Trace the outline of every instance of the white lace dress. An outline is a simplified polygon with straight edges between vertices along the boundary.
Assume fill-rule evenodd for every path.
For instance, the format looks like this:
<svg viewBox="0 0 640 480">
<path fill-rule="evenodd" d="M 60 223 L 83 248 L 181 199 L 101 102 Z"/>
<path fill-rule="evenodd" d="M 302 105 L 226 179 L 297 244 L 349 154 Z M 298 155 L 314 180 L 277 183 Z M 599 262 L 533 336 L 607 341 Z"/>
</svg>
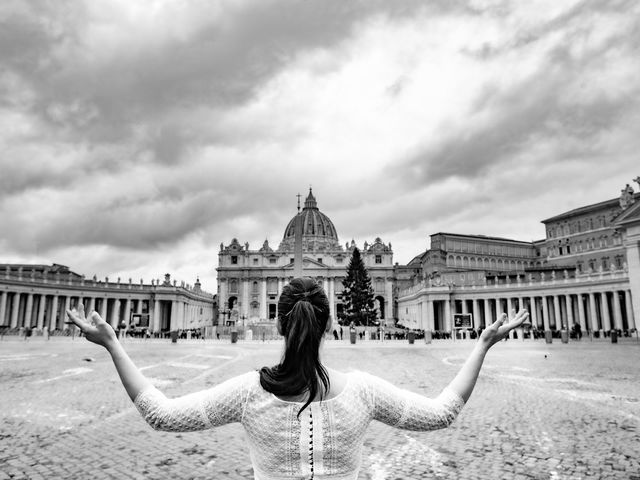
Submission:
<svg viewBox="0 0 640 480">
<path fill-rule="evenodd" d="M 347 382 L 342 392 L 329 400 L 311 403 L 297 418 L 298 411 L 304 403 L 283 401 L 262 388 L 259 381 L 259 373 L 254 371 L 231 379 L 213 388 L 173 399 L 168 399 L 154 387 L 147 388 L 136 397 L 135 404 L 142 416 L 154 429 L 178 432 L 202 430 L 232 422 L 240 422 L 246 431 L 250 455 L 256 480 L 317 479 L 353 480 L 357 478 L 361 461 L 361 451 L 366 430 L 373 419 L 398 428 L 419 431 L 439 429 L 450 425 L 464 405 L 463 400 L 453 391 L 445 389 L 435 400 L 401 389 L 378 377 L 359 371 L 347 373 Z"/>
</svg>

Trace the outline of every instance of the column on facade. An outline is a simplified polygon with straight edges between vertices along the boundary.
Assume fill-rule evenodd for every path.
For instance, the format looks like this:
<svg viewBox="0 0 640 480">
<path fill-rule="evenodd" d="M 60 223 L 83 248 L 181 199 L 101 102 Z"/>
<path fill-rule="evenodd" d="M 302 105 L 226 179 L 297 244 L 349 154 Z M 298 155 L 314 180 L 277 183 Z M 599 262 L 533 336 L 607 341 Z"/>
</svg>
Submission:
<svg viewBox="0 0 640 480">
<path fill-rule="evenodd" d="M 124 321 L 128 327 L 129 326 L 131 317 L 131 299 L 127 298 L 125 303 L 124 320 Z"/>
<path fill-rule="evenodd" d="M 0 325 L 4 326 L 5 324 L 6 308 L 8 292 L 4 291 L 0 294 Z"/>
<path fill-rule="evenodd" d="M 58 295 L 54 295 L 52 299 L 51 310 L 49 314 L 49 322 L 48 324 L 50 332 L 54 330 L 58 327 L 57 323 L 58 307 L 59 299 Z"/>
<path fill-rule="evenodd" d="M 600 294 L 601 302 L 601 309 L 603 317 L 603 328 L 605 332 L 611 331 L 611 323 L 610 312 L 608 304 L 606 291 Z"/>
<path fill-rule="evenodd" d="M 586 332 L 587 331 L 586 322 L 586 318 L 585 314 L 583 296 L 581 292 L 577 295 L 578 317 L 578 322 L 581 328 L 582 332 Z"/>
<path fill-rule="evenodd" d="M 618 291 L 612 291 L 613 296 L 612 298 L 613 300 L 614 328 L 622 330 L 623 328 L 622 317 L 622 313 L 620 303 L 620 299 Z"/>
<path fill-rule="evenodd" d="M 20 292 L 15 292 L 14 295 L 12 305 L 11 317 L 10 326 L 12 328 L 17 328 L 18 326 L 18 318 L 20 298 Z"/>
<path fill-rule="evenodd" d="M 218 282 L 218 314 L 219 318 L 218 321 L 221 326 L 224 322 L 223 321 L 225 314 L 221 312 L 228 310 L 228 288 L 229 280 L 222 278 Z"/>
<path fill-rule="evenodd" d="M 391 282 L 388 277 L 385 277 L 385 319 L 393 319 L 393 286 Z"/>
<path fill-rule="evenodd" d="M 508 297 L 507 300 L 507 313 L 508 319 L 510 319 L 512 311 L 515 310 L 515 305 L 514 298 Z M 514 337 L 515 339 L 515 332 L 514 330 L 510 330 L 509 334 L 509 338 L 513 339 Z M 519 337 L 522 337 L 521 333 Z"/>
<path fill-rule="evenodd" d="M 100 312 L 99 312 L 102 319 L 106 322 L 108 321 L 107 316 L 108 298 L 104 297 L 106 298 L 103 298 L 100 306 Z"/>
<path fill-rule="evenodd" d="M 142 314 L 143 308 L 143 299 L 138 299 L 136 303 L 136 314 Z"/>
<path fill-rule="evenodd" d="M 631 296 L 631 290 L 627 290 L 623 293 L 625 293 L 625 304 L 628 322 L 628 329 L 637 328 L 634 316 L 632 301 Z"/>
<path fill-rule="evenodd" d="M 86 313 L 88 317 L 96 308 L 95 302 L 96 304 L 96 300 L 95 297 L 90 297 L 89 300 L 88 306 L 86 310 Z"/>
<path fill-rule="evenodd" d="M 536 301 L 535 302 L 536 296 L 531 296 L 533 297 L 529 297 L 529 306 L 530 320 L 532 324 L 532 327 L 536 329 L 538 328 L 538 315 Z"/>
<path fill-rule="evenodd" d="M 267 279 L 260 279 L 260 319 L 263 320 L 267 319 Z"/>
<path fill-rule="evenodd" d="M 152 331 L 155 332 L 160 332 L 161 328 L 160 321 L 160 301 L 156 299 L 154 302 L 153 307 L 152 316 L 153 314 L 152 327 Z"/>
<path fill-rule="evenodd" d="M 110 324 L 114 329 L 118 327 L 120 310 L 120 300 L 116 298 L 113 303 L 113 307 L 112 311 Z"/>
<path fill-rule="evenodd" d="M 560 308 L 559 297 L 558 295 L 553 295 L 553 308 L 554 310 L 553 314 L 555 323 L 555 329 L 560 331 L 563 327 L 562 313 Z"/>
<path fill-rule="evenodd" d="M 494 320 L 492 317 L 492 311 L 490 303 L 490 299 L 486 298 L 483 300 L 484 304 L 484 326 L 485 328 L 492 324 Z"/>
<path fill-rule="evenodd" d="M 501 299 L 499 298 L 495 298 L 496 312 L 496 317 L 499 318 L 504 313 Z"/>
<path fill-rule="evenodd" d="M 426 320 L 424 329 L 428 331 L 433 331 L 435 326 L 434 323 L 434 305 L 433 300 L 427 299 L 423 306 L 423 312 L 425 316 L 425 320 Z"/>
<path fill-rule="evenodd" d="M 71 305 L 70 300 L 71 300 L 69 295 L 66 295 L 65 298 L 63 310 L 61 315 L 62 329 L 66 330 L 70 327 L 68 323 L 66 323 L 67 317 L 67 310 L 69 310 Z"/>
<path fill-rule="evenodd" d="M 28 327 L 32 326 L 31 325 L 32 316 L 33 310 L 33 295 L 34 294 L 31 293 L 27 294 L 27 299 L 25 308 L 25 312 L 23 326 Z"/>
<path fill-rule="evenodd" d="M 590 312 L 590 326 L 592 331 L 599 330 L 599 324 L 597 315 L 597 311 L 595 297 L 594 293 L 590 292 L 589 294 Z"/>
<path fill-rule="evenodd" d="M 543 295 L 541 298 L 542 302 L 543 323 L 545 332 L 550 330 L 549 312 L 547 297 Z"/>
<path fill-rule="evenodd" d="M 566 306 L 567 320 L 567 325 L 570 330 L 573 326 L 574 322 L 573 312 L 572 295 L 570 294 L 566 294 L 568 295 L 565 295 Z"/>
<path fill-rule="evenodd" d="M 474 329 L 479 329 L 481 326 L 480 309 L 479 300 L 477 299 L 473 299 L 472 302 L 473 302 L 472 307 L 473 305 L 473 325 Z"/>
<path fill-rule="evenodd" d="M 444 301 L 444 330 L 448 332 L 452 332 L 451 323 L 451 301 L 453 301 L 448 299 Z"/>
<path fill-rule="evenodd" d="M 178 302 L 176 301 L 172 301 L 171 304 L 171 309 L 170 330 L 174 331 L 179 329 L 178 316 Z"/>
<path fill-rule="evenodd" d="M 460 313 L 464 314 L 468 314 L 469 313 L 468 310 L 467 300 L 463 298 L 461 301 L 461 309 L 462 309 Z"/>
<path fill-rule="evenodd" d="M 337 321 L 336 313 L 335 308 L 335 278 L 329 278 L 329 288 L 327 293 L 329 301 L 331 318 L 335 321 Z M 279 281 L 279 285 L 281 281 L 279 278 L 278 283 Z"/>
<path fill-rule="evenodd" d="M 42 294 L 40 296 L 38 308 L 36 326 L 38 330 L 42 330 L 44 325 L 44 319 L 46 303 L 46 295 Z"/>
<path fill-rule="evenodd" d="M 239 309 L 239 318 L 244 315 L 244 316 L 248 317 L 250 312 L 249 298 L 250 284 L 249 280 L 247 279 L 241 281 L 242 294 L 241 292 L 242 298 L 242 308 Z"/>
</svg>

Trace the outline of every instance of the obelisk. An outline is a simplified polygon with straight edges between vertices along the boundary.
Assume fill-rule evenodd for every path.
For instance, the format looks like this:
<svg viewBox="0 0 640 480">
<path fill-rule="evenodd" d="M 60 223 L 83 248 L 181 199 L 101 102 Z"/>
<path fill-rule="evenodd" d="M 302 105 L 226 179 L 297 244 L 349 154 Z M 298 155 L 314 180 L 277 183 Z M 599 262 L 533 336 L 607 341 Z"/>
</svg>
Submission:
<svg viewBox="0 0 640 480">
<path fill-rule="evenodd" d="M 301 195 L 298 193 L 298 212 L 295 218 L 294 250 L 294 278 L 303 277 L 303 259 L 302 248 L 303 226 L 303 216 L 300 210 L 300 199 Z"/>
</svg>

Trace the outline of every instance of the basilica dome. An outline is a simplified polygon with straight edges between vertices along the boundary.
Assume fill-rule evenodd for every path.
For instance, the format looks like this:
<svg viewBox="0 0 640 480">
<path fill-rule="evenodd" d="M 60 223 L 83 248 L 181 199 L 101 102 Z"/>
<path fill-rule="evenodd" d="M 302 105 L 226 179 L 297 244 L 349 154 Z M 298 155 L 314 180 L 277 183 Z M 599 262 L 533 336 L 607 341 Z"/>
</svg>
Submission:
<svg viewBox="0 0 640 480">
<path fill-rule="evenodd" d="M 318 209 L 316 200 L 310 188 L 307 198 L 305 200 L 304 207 L 300 213 L 303 223 L 303 247 L 305 250 L 330 249 L 340 249 L 337 233 L 332 221 L 323 213 Z M 286 228 L 280 249 L 293 249 L 295 238 L 295 225 L 296 215 L 291 219 Z"/>
</svg>

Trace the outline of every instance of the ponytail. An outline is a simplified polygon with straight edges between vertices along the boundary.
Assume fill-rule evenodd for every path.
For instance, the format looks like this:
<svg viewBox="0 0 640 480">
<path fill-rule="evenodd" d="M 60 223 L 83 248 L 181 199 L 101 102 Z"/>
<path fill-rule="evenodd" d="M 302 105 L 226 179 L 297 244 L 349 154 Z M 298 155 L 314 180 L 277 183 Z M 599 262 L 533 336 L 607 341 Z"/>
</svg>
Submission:
<svg viewBox="0 0 640 480">
<path fill-rule="evenodd" d="M 298 413 L 298 416 L 313 400 L 319 392 L 321 400 L 329 389 L 330 384 L 328 374 L 319 359 L 319 347 L 326 328 L 329 315 L 329 305 L 326 295 L 320 286 L 311 278 L 296 278 L 283 289 L 278 306 L 281 333 L 285 338 L 285 349 L 280 363 L 272 367 L 263 367 L 260 371 L 260 383 L 265 390 L 277 396 L 293 396 L 308 393 L 308 399 Z"/>
</svg>

